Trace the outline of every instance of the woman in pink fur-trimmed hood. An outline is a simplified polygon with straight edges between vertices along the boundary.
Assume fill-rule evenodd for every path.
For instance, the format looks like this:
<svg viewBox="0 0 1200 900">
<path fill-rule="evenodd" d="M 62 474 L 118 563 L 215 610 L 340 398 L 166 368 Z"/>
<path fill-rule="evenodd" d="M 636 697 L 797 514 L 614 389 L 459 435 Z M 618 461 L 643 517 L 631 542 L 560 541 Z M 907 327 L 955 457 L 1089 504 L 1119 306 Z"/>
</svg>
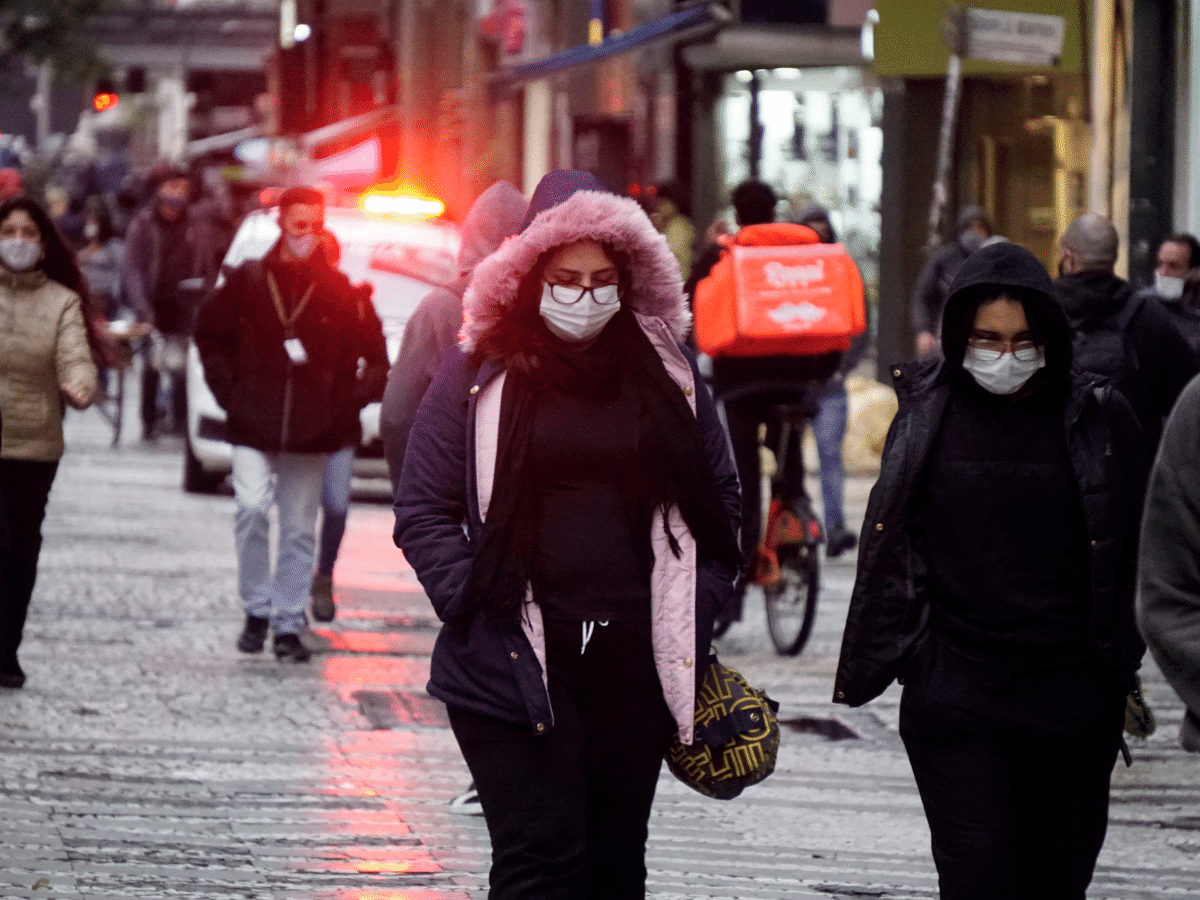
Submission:
<svg viewBox="0 0 1200 900">
<path fill-rule="evenodd" d="M 444 701 L 479 795 L 493 845 L 490 899 L 639 900 L 645 896 L 647 823 L 661 761 L 674 735 L 691 744 L 696 680 L 707 658 L 714 614 L 731 597 L 740 555 L 735 536 L 740 507 L 737 480 L 713 403 L 681 341 L 689 322 L 677 263 L 637 203 L 608 193 L 586 172 L 549 173 L 536 190 L 523 230 L 477 266 L 465 299 L 460 351 L 451 356 L 424 398 L 410 437 L 397 497 L 395 535 L 444 624 L 432 657 L 429 692 Z"/>
</svg>

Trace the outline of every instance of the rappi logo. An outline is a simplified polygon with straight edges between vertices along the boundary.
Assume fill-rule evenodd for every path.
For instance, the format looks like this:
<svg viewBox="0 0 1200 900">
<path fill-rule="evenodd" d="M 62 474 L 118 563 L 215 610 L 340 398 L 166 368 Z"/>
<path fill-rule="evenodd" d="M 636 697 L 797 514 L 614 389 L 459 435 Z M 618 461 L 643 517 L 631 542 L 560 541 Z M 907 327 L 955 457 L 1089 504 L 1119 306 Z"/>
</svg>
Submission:
<svg viewBox="0 0 1200 900">
<path fill-rule="evenodd" d="M 793 266 L 788 266 L 778 261 L 772 261 L 764 264 L 763 273 L 766 280 L 773 288 L 806 287 L 813 282 L 823 281 L 825 277 L 823 260 L 817 260 L 809 264 L 801 264 Z"/>
</svg>

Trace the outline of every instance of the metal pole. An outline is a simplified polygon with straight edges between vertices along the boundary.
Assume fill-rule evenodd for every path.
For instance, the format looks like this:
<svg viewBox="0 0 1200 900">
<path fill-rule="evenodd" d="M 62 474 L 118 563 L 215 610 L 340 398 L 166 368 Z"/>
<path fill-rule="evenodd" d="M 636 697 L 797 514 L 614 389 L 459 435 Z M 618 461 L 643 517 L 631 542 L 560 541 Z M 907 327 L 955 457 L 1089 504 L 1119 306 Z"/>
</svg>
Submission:
<svg viewBox="0 0 1200 900">
<path fill-rule="evenodd" d="M 749 84 L 750 94 L 748 156 L 750 179 L 759 180 L 762 150 L 763 128 L 760 119 L 759 96 L 760 84 L 757 71 L 753 71 Z"/>
<path fill-rule="evenodd" d="M 47 157 L 49 150 L 49 141 L 51 126 L 51 107 L 52 103 L 53 71 L 49 61 L 45 61 L 38 67 L 37 76 L 37 88 L 35 109 L 36 123 L 36 145 L 38 156 Z"/>
<path fill-rule="evenodd" d="M 948 197 L 948 183 L 951 160 L 951 144 L 954 133 L 961 81 L 961 57 L 955 53 L 951 53 L 948 64 L 937 158 L 928 225 L 927 252 L 933 252 L 940 244 L 940 222 Z"/>
<path fill-rule="evenodd" d="M 401 134 L 398 158 L 398 171 L 402 181 L 411 182 L 415 175 L 415 145 L 417 128 L 415 95 L 416 37 L 416 0 L 400 0 L 400 57 L 398 64 L 400 79 L 399 91 L 401 127 Z"/>
</svg>

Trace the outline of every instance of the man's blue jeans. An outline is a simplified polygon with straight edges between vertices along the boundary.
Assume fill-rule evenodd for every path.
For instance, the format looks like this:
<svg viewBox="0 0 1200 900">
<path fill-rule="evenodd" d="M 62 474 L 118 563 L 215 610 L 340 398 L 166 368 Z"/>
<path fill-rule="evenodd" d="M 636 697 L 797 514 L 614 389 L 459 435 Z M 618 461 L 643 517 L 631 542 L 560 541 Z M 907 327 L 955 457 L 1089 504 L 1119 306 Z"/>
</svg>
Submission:
<svg viewBox="0 0 1200 900">
<path fill-rule="evenodd" d="M 812 426 L 820 464 L 820 475 L 826 532 L 844 527 L 843 495 L 844 491 L 844 475 L 842 455 L 842 442 L 847 428 L 847 395 L 845 389 L 841 388 L 821 398 L 819 413 L 813 421 Z"/>
<path fill-rule="evenodd" d="M 235 538 L 239 569 L 239 592 L 247 615 L 270 619 L 275 634 L 296 634 L 304 624 L 304 613 L 312 580 L 316 520 L 327 453 L 265 453 L 249 447 L 234 446 L 232 479 L 237 505 L 235 516 Z M 269 515 L 272 505 L 277 506 L 279 515 L 279 540 L 274 575 L 271 570 L 269 539 Z"/>
</svg>

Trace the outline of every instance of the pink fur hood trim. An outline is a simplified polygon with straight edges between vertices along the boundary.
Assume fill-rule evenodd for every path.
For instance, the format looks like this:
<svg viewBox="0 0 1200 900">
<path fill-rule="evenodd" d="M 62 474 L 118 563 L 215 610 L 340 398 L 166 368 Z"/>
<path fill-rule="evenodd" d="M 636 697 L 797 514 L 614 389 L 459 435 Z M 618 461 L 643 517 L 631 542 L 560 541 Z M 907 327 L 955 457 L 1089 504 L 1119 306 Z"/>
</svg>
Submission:
<svg viewBox="0 0 1200 900">
<path fill-rule="evenodd" d="M 635 200 L 600 191 L 579 191 L 560 204 L 540 213 L 523 232 L 507 239 L 498 250 L 478 263 L 463 299 L 464 323 L 459 336 L 462 348 L 467 353 L 514 301 L 521 280 L 535 265 L 539 257 L 548 250 L 583 239 L 603 241 L 630 256 L 631 284 L 624 302 L 636 312 L 662 319 L 678 341 L 685 337 L 692 321 L 683 291 L 680 271 L 664 237 L 658 233 Z"/>
</svg>

